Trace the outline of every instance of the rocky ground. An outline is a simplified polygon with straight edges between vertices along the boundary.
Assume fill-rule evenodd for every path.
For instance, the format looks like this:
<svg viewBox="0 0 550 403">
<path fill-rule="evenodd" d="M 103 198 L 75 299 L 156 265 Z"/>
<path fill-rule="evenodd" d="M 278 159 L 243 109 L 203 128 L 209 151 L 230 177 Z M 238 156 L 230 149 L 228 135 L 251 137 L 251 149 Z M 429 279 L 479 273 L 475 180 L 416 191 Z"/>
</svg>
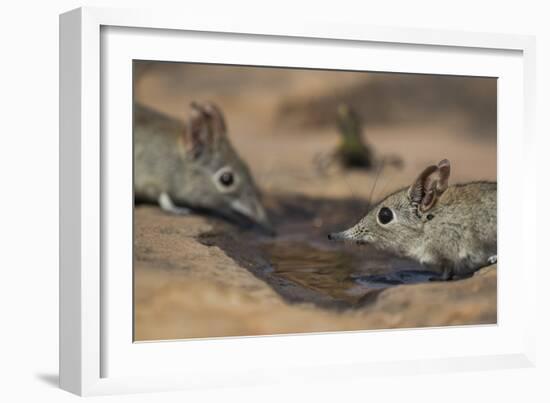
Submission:
<svg viewBox="0 0 550 403">
<path fill-rule="evenodd" d="M 185 116 L 188 102 L 194 99 L 212 99 L 225 110 L 232 143 L 249 165 L 265 197 L 265 203 L 277 229 L 278 237 L 270 238 L 211 217 L 198 215 L 171 216 L 152 206 L 138 206 L 135 210 L 135 259 L 134 268 L 135 340 L 148 340 L 415 327 L 497 323 L 497 271 L 495 265 L 483 269 L 471 278 L 447 282 L 428 282 L 383 288 L 365 286 L 355 280 L 368 272 L 385 272 L 401 267 L 412 267 L 412 263 L 379 254 L 367 248 L 328 243 L 326 234 L 354 223 L 363 213 L 369 198 L 378 199 L 392 191 L 409 184 L 421 169 L 443 158 L 449 158 L 453 164 L 451 183 L 496 178 L 496 137 L 492 126 L 477 116 L 482 107 L 491 110 L 491 103 L 475 103 L 476 113 L 469 115 L 463 101 L 447 102 L 441 96 L 433 98 L 446 112 L 431 115 L 401 103 L 389 118 L 366 125 L 364 136 L 378 157 L 397 156 L 403 164 L 370 171 L 344 171 L 332 166 L 326 173 L 320 173 L 314 162 L 319 155 L 329 155 L 339 141 L 335 128 L 307 110 L 313 106 L 331 109 L 336 88 L 350 88 L 351 101 L 361 103 L 356 88 L 372 79 L 352 73 L 334 79 L 336 73 L 310 74 L 275 71 L 267 75 L 257 71 L 253 75 L 230 69 L 219 74 L 227 80 L 216 80 L 197 67 L 190 69 L 166 66 L 145 69 L 136 86 L 136 97 L 142 102 L 179 117 Z M 475 82 L 469 93 L 481 98 L 486 91 L 493 97 L 492 87 Z M 327 100 L 317 106 L 304 96 Z M 449 96 L 463 88 L 454 82 Z M 433 101 L 420 99 L 413 102 L 426 105 Z M 384 93 L 377 87 L 377 100 Z M 408 109 L 415 118 L 406 119 Z M 417 93 L 423 87 L 413 86 Z"/>
<path fill-rule="evenodd" d="M 199 216 L 171 217 L 154 208 L 141 207 L 136 210 L 135 301 L 135 340 L 175 339 L 197 337 L 230 336 L 393 328 L 496 323 L 496 293 L 497 271 L 495 266 L 486 267 L 469 279 L 442 283 L 436 282 L 392 287 L 372 294 L 351 306 L 327 303 L 313 291 L 309 294 L 297 287 L 276 292 L 277 285 L 268 283 L 254 274 L 243 258 L 240 263 L 227 255 L 222 247 L 201 241 L 201 235 L 227 230 L 224 224 Z M 211 235 L 207 238 L 211 240 L 216 237 Z"/>
</svg>

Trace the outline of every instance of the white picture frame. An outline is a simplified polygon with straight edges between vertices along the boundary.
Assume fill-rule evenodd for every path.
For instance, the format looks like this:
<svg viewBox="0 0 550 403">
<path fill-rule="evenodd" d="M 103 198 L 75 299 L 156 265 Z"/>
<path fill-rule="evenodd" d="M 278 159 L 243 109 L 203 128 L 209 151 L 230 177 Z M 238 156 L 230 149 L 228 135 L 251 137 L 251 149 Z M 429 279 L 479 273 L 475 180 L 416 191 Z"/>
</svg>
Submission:
<svg viewBox="0 0 550 403">
<path fill-rule="evenodd" d="M 534 193 L 513 191 L 535 187 L 536 173 L 527 174 L 528 164 L 512 164 L 520 160 L 528 161 L 533 152 L 534 52 L 534 38 L 529 36 L 358 26 L 321 22 L 296 25 L 279 21 L 235 19 L 216 20 L 157 11 L 80 8 L 60 16 L 60 386 L 79 395 L 111 394 L 236 385 L 234 386 L 313 379 L 336 379 L 384 373 L 393 375 L 432 372 L 533 366 L 535 319 L 528 314 L 535 311 L 535 242 L 529 242 L 528 234 L 535 234 L 534 222 L 522 219 L 534 203 Z M 131 227 L 131 181 L 127 181 L 131 163 L 131 148 L 127 150 L 131 108 L 131 60 L 135 58 L 241 64 L 494 76 L 499 78 L 498 113 L 499 248 L 498 325 L 492 326 L 334 333 L 329 334 L 252 337 L 133 344 L 131 337 L 131 282 L 126 285 L 132 250 L 126 244 Z M 529 298 L 513 301 L 513 290 L 519 286 Z M 321 55 L 328 51 L 340 53 L 332 61 Z M 329 353 L 315 354 L 320 349 Z"/>
</svg>

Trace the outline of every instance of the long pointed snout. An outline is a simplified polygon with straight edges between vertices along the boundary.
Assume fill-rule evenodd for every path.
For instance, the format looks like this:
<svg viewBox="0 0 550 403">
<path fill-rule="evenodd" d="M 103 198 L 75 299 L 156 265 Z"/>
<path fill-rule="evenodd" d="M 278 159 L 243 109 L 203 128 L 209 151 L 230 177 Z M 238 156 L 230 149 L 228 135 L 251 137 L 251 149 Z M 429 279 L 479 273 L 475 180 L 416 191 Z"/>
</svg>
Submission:
<svg viewBox="0 0 550 403">
<path fill-rule="evenodd" d="M 345 240 L 349 238 L 346 237 L 346 231 L 341 231 L 343 232 L 339 232 L 329 233 L 328 235 L 328 239 L 331 240 L 337 241 L 341 240 Z"/>
<path fill-rule="evenodd" d="M 349 241 L 364 242 L 361 236 L 361 231 L 359 231 L 356 224 L 356 226 L 350 228 L 346 230 L 340 232 L 328 233 L 328 240 L 341 241 Z"/>
<path fill-rule="evenodd" d="M 258 225 L 267 235 L 271 236 L 275 236 L 276 232 L 271 221 L 269 219 L 265 210 L 261 205 L 258 210 L 256 215 L 252 218 L 256 225 Z"/>
<path fill-rule="evenodd" d="M 239 200 L 236 200 L 231 203 L 231 207 L 233 211 L 249 220 L 256 225 L 263 231 L 268 235 L 273 236 L 277 235 L 270 220 L 269 219 L 265 210 L 261 203 L 259 201 L 250 205 L 245 204 Z"/>
</svg>

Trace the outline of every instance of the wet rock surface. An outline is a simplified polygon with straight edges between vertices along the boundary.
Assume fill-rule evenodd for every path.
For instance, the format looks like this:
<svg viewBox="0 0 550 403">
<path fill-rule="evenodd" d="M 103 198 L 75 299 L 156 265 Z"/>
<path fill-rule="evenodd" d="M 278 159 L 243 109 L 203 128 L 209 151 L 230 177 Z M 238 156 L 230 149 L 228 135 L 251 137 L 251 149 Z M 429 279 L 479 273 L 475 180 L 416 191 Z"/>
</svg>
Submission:
<svg viewBox="0 0 550 403">
<path fill-rule="evenodd" d="M 423 168 L 446 157 L 453 162 L 451 184 L 479 180 L 496 180 L 496 80 L 440 76 L 433 78 L 413 75 L 258 68 L 177 63 L 162 63 L 147 68 L 135 81 L 134 96 L 141 103 L 180 118 L 186 118 L 189 102 L 207 100 L 217 103 L 224 111 L 232 144 L 248 165 L 264 196 L 266 207 L 279 235 L 274 238 L 237 227 L 216 218 L 198 215 L 172 216 L 153 206 L 136 206 L 134 219 L 134 307 L 136 340 L 152 340 L 457 325 L 497 323 L 497 265 L 486 267 L 470 278 L 446 282 L 433 281 L 416 263 L 389 256 L 364 246 L 329 242 L 326 234 L 352 226 L 367 210 L 371 202 L 409 184 Z M 342 101 L 357 109 L 364 122 L 362 138 L 371 147 L 376 161 L 385 160 L 371 169 L 341 169 L 334 163 L 322 171 L 315 162 L 333 155 L 340 141 L 334 114 Z M 400 164 L 389 163 L 385 156 L 398 156 Z"/>
<path fill-rule="evenodd" d="M 312 231 L 308 242 L 282 226 L 280 238 L 262 238 L 252 231 L 241 229 L 214 218 L 193 215 L 178 217 L 171 216 L 153 207 L 137 207 L 135 213 L 136 239 L 134 273 L 135 301 L 135 340 L 151 340 L 358 330 L 428 326 L 467 325 L 496 323 L 496 265 L 484 268 L 470 278 L 456 281 L 397 285 L 389 284 L 384 288 L 362 283 L 367 275 L 381 276 L 409 269 L 410 262 L 389 260 L 385 256 L 371 257 L 370 251 L 360 250 L 353 245 L 334 247 L 324 245 L 321 236 L 322 230 Z M 365 260 L 386 263 L 365 265 L 356 264 Z M 311 255 L 302 256 L 306 244 Z M 300 246 L 293 250 L 292 244 Z"/>
</svg>

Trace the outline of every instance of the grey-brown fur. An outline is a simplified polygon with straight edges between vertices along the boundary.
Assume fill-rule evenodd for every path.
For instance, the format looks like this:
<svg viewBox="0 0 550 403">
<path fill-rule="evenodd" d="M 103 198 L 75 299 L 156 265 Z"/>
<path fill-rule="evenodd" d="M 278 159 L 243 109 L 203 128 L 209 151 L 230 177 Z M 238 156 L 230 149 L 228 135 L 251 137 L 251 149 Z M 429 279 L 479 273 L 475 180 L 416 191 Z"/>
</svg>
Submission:
<svg viewBox="0 0 550 403">
<path fill-rule="evenodd" d="M 448 186 L 447 181 L 450 174 L 450 164 L 446 159 L 438 164 L 425 169 L 411 186 L 400 190 L 388 196 L 374 207 L 353 227 L 343 232 L 329 235 L 329 239 L 341 239 L 371 244 L 380 249 L 389 251 L 401 256 L 409 257 L 421 263 L 431 270 L 440 272 L 443 279 L 467 275 L 484 266 L 496 261 L 497 249 L 497 185 L 493 182 L 474 182 Z M 384 225 L 380 221 L 380 210 L 385 207 L 391 209 L 393 219 Z"/>
<path fill-rule="evenodd" d="M 186 123 L 136 103 L 134 107 L 134 189 L 136 201 L 152 203 L 159 203 L 162 208 L 174 212 L 182 212 L 185 208 L 205 210 L 239 221 L 243 217 L 269 230 L 271 227 L 261 202 L 260 194 L 247 166 L 234 150 L 227 137 L 225 120 L 220 110 L 213 104 L 192 104 L 191 113 Z M 229 186 L 223 185 L 220 176 L 229 173 L 234 182 Z"/>
</svg>

